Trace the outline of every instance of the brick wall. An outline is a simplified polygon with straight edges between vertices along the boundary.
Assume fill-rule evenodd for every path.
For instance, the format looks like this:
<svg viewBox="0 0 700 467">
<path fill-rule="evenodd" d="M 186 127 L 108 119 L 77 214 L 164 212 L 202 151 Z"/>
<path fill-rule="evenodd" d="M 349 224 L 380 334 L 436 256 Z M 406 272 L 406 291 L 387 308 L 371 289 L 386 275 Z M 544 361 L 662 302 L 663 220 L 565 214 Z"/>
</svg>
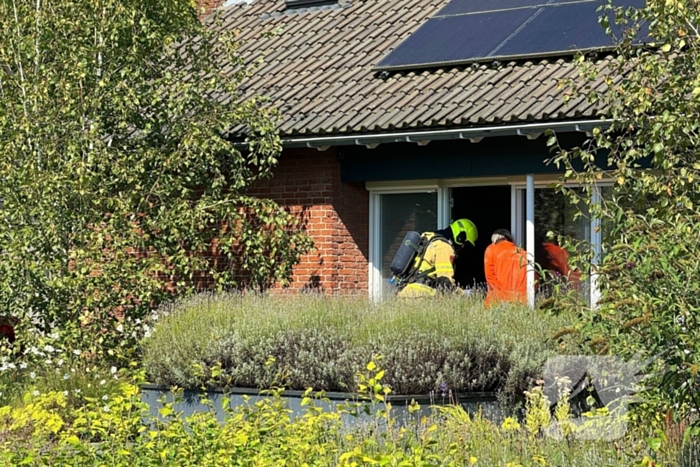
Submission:
<svg viewBox="0 0 700 467">
<path fill-rule="evenodd" d="M 340 167 L 336 151 L 332 149 L 321 152 L 315 149 L 285 150 L 274 173 L 273 179 L 259 183 L 249 190 L 249 194 L 272 199 L 285 208 L 301 217 L 306 231 L 313 238 L 315 249 L 309 254 L 305 255 L 295 269 L 291 289 L 295 291 L 316 291 L 328 293 L 366 293 L 368 288 L 369 212 L 369 194 L 362 184 L 344 184 L 340 182 Z M 225 0 L 196 0 L 202 17 L 223 4 Z M 200 282 L 207 283 L 208 278 L 201 278 Z"/>
<path fill-rule="evenodd" d="M 248 192 L 253 195 L 270 198 L 301 217 L 306 231 L 314 240 L 315 250 L 305 256 L 295 270 L 291 288 L 296 291 L 308 290 L 329 293 L 366 293 L 368 285 L 368 250 L 369 194 L 362 184 L 345 184 L 340 182 L 340 164 L 333 148 L 322 152 L 315 149 L 284 150 L 272 179 L 257 184 Z"/>
<path fill-rule="evenodd" d="M 210 13 L 216 8 L 217 8 L 223 4 L 225 0 L 197 0 L 198 10 L 200 17 L 205 16 Z"/>
</svg>

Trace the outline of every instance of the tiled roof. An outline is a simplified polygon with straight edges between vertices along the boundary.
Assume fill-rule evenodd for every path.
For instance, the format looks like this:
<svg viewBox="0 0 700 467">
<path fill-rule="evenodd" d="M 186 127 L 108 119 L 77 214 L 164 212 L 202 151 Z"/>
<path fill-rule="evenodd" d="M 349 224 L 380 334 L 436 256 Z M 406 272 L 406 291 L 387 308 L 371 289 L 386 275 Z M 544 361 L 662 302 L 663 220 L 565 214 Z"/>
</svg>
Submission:
<svg viewBox="0 0 700 467">
<path fill-rule="evenodd" d="M 249 60 L 263 57 L 264 63 L 243 84 L 244 95 L 263 94 L 283 113 L 279 129 L 285 136 L 374 133 L 400 129 L 437 129 L 525 122 L 584 119 L 596 116 L 598 109 L 582 99 L 564 101 L 565 88 L 560 87 L 561 80 L 577 77 L 578 73 L 570 58 L 497 64 L 493 63 L 441 69 L 380 74 L 372 67 L 449 0 L 340 0 L 348 3 L 297 10 L 285 10 L 284 0 L 251 0 L 222 9 L 224 27 L 238 30 L 243 44 L 240 52 Z M 608 59 L 602 59 L 599 65 L 604 66 Z"/>
</svg>

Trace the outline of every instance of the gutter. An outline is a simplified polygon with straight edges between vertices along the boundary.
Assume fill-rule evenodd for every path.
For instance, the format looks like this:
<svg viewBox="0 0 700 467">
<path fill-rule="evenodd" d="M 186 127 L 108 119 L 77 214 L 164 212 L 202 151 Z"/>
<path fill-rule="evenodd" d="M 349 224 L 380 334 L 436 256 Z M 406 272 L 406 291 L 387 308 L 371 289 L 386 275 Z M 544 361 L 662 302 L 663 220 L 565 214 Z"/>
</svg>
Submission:
<svg viewBox="0 0 700 467">
<path fill-rule="evenodd" d="M 589 136 L 593 128 L 598 127 L 606 130 L 612 123 L 601 119 L 588 119 L 577 121 L 554 121 L 537 123 L 505 125 L 465 128 L 455 128 L 435 130 L 393 132 L 387 133 L 373 133 L 349 135 L 298 137 L 282 137 L 281 141 L 284 148 L 295 148 L 304 147 L 325 150 L 332 146 L 362 145 L 373 148 L 380 144 L 393 143 L 416 143 L 420 145 L 425 145 L 434 140 L 453 140 L 457 139 L 468 140 L 474 143 L 481 141 L 485 137 L 521 135 L 533 140 L 548 130 L 559 132 L 584 132 Z M 237 142 L 235 146 L 248 146 L 243 142 Z"/>
</svg>

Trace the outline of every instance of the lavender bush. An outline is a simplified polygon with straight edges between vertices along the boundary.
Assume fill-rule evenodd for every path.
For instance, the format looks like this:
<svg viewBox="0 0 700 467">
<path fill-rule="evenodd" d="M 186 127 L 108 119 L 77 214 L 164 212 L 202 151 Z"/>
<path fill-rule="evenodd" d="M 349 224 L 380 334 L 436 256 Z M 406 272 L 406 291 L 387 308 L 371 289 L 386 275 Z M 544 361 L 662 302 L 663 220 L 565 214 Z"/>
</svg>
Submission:
<svg viewBox="0 0 700 467">
<path fill-rule="evenodd" d="M 409 301 L 389 300 L 375 306 L 362 298 L 305 296 L 285 297 L 244 297 L 236 295 L 203 295 L 170 306 L 161 310 L 157 324 L 143 345 L 145 367 L 151 382 L 196 389 L 203 386 L 267 388 L 282 374 L 285 387 L 292 389 L 314 388 L 329 391 L 355 391 L 354 371 L 377 354 L 382 354 L 386 380 L 395 394 L 428 394 L 432 391 L 439 392 L 442 383 L 456 393 L 490 391 L 497 391 L 504 402 L 509 403 L 536 379 L 547 357 L 572 350 L 552 337 L 557 331 L 570 325 L 574 317 L 549 315 L 517 305 L 504 305 L 486 311 L 480 300 L 448 297 L 427 301 Z M 271 356 L 276 363 L 266 365 Z"/>
</svg>

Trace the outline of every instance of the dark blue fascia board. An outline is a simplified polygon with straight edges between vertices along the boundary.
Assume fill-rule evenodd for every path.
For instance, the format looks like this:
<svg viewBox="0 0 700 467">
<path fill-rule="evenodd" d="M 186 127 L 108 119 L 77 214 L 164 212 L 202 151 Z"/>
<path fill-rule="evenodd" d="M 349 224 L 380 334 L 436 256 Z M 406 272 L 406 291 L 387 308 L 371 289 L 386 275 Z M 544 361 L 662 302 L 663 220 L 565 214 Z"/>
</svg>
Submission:
<svg viewBox="0 0 700 467">
<path fill-rule="evenodd" d="M 433 141 L 425 146 L 407 143 L 398 143 L 382 145 L 372 149 L 361 146 L 346 146 L 338 148 L 341 162 L 341 182 L 359 182 L 392 181 L 430 179 L 508 176 L 529 174 L 550 174 L 563 173 L 563 169 L 557 169 L 554 165 L 545 163 L 553 156 L 546 144 L 547 137 L 543 135 L 533 141 L 519 136 L 487 138 L 475 143 L 466 140 Z M 586 139 L 585 135 L 578 133 L 558 133 L 559 142 L 565 147 L 573 147 L 581 145 Z M 606 159 L 602 154 L 598 162 L 603 165 Z"/>
</svg>

